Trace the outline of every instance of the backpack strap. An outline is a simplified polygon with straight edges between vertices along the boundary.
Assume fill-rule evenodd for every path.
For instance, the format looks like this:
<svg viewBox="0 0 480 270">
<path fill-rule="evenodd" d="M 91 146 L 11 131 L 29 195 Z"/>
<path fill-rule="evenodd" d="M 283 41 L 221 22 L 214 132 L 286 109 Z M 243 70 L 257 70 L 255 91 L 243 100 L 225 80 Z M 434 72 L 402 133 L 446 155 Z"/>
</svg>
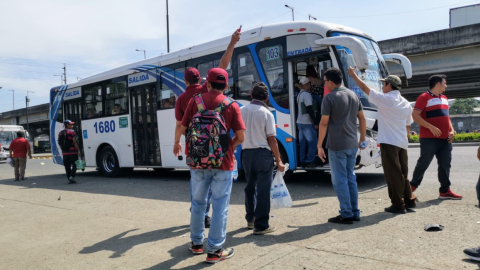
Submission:
<svg viewBox="0 0 480 270">
<path fill-rule="evenodd" d="M 226 98 L 222 100 L 222 102 L 213 110 L 220 113 L 221 113 L 229 106 L 235 102 L 232 98 L 226 97 Z"/>
<path fill-rule="evenodd" d="M 201 93 L 197 93 L 199 94 L 195 94 L 193 97 L 195 101 L 199 112 L 202 111 L 206 110 L 206 106 L 203 100 Z"/>
</svg>

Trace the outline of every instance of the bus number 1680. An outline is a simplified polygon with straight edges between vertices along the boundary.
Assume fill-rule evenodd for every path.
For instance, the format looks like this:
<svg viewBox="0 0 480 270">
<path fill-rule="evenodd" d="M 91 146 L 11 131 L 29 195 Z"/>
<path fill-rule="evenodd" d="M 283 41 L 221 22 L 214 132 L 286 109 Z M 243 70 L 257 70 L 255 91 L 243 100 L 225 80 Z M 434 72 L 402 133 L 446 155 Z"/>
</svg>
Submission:
<svg viewBox="0 0 480 270">
<path fill-rule="evenodd" d="M 115 121 L 113 120 L 110 121 L 98 122 L 95 122 L 94 126 L 96 134 L 97 133 L 104 133 L 115 132 Z"/>
</svg>

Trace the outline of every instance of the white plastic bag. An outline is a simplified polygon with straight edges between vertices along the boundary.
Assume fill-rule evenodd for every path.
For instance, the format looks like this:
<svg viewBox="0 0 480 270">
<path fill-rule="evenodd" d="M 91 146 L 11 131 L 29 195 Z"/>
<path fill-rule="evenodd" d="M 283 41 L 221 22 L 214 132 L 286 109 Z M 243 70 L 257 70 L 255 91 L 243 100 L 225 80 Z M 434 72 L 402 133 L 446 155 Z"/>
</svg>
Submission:
<svg viewBox="0 0 480 270">
<path fill-rule="evenodd" d="M 10 167 L 14 167 L 14 162 L 13 158 L 10 158 L 10 157 L 6 159 L 6 162 L 12 166 Z"/>
<path fill-rule="evenodd" d="M 291 197 L 283 179 L 283 176 L 288 169 L 288 163 L 284 165 L 286 167 L 284 172 L 277 171 L 273 180 L 270 191 L 270 205 L 271 209 L 276 209 L 283 208 L 292 207 L 293 203 Z"/>
</svg>

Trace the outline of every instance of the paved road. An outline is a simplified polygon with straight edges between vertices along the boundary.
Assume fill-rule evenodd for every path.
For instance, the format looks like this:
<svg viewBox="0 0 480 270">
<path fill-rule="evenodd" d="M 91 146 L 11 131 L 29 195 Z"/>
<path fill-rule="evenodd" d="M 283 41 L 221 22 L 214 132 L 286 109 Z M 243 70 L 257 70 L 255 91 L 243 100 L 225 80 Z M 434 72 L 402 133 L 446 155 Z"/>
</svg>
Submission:
<svg viewBox="0 0 480 270">
<path fill-rule="evenodd" d="M 381 169 L 365 168 L 357 172 L 363 221 L 350 225 L 335 225 L 326 222 L 328 218 L 337 215 L 338 204 L 328 173 L 295 172 L 294 182 L 287 184 L 294 200 L 294 208 L 273 211 L 271 221 L 279 229 L 271 235 L 255 236 L 245 229 L 243 198 L 244 181 L 238 180 L 233 186 L 226 246 L 235 248 L 235 257 L 211 267 L 214 269 L 300 269 L 479 269 L 479 265 L 466 259 L 462 252 L 464 248 L 480 245 L 480 217 L 474 188 L 478 177 L 480 163 L 476 158 L 476 147 L 456 147 L 453 154 L 452 189 L 466 197 L 461 201 L 441 201 L 437 199 L 439 183 L 436 179 L 436 164 L 432 164 L 416 194 L 421 201 L 416 213 L 396 216 L 382 211 L 389 203 L 387 192 Z M 0 269 L 199 269 L 210 266 L 203 263 L 206 255 L 192 256 L 187 249 L 189 238 L 189 171 L 164 172 L 160 174 L 145 170 L 135 171 L 132 175 L 116 179 L 102 178 L 92 168 L 78 175 L 79 185 L 68 185 L 61 166 L 52 164 L 50 160 L 28 160 L 26 182 L 13 182 L 11 169 L 6 163 L 0 164 L 0 232 Z M 427 223 L 438 223 L 446 226 L 443 232 L 425 232 L 422 227 Z M 419 148 L 409 149 L 411 172 L 419 155 Z"/>
</svg>

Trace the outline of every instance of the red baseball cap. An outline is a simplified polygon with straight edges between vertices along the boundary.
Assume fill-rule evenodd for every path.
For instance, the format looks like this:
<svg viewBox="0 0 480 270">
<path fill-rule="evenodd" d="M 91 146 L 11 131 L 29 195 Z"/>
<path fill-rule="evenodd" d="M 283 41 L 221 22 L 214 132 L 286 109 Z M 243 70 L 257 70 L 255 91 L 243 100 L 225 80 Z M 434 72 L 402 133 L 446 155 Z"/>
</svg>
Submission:
<svg viewBox="0 0 480 270">
<path fill-rule="evenodd" d="M 227 83 L 228 81 L 228 74 L 225 69 L 219 68 L 213 68 L 209 70 L 207 74 L 207 81 L 215 83 Z"/>
<path fill-rule="evenodd" d="M 186 69 L 184 75 L 185 80 L 190 81 L 194 80 L 198 80 L 200 79 L 200 75 L 199 71 L 196 68 L 190 67 Z"/>
</svg>

